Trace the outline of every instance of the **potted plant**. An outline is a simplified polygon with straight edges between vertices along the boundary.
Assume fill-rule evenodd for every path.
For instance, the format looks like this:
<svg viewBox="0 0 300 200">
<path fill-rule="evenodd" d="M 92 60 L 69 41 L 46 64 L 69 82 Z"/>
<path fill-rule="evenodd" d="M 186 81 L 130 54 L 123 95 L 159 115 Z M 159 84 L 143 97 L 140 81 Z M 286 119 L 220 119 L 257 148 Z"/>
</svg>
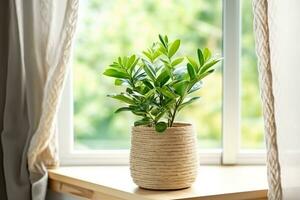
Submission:
<svg viewBox="0 0 300 200">
<path fill-rule="evenodd" d="M 190 57 L 176 56 L 181 43 L 179 39 L 170 42 L 167 36 L 163 37 L 159 34 L 159 41 L 155 43 L 148 49 L 139 56 L 133 55 L 126 57 L 120 57 L 115 61 L 105 70 L 104 75 L 115 78 L 115 86 L 124 86 L 124 92 L 108 96 L 114 99 L 121 101 L 127 105 L 116 110 L 116 113 L 127 111 L 131 112 L 139 117 L 132 128 L 130 160 L 130 165 L 131 175 L 135 183 L 142 188 L 163 190 L 174 189 L 189 188 L 196 178 L 198 165 L 197 148 L 197 142 L 196 135 L 191 124 L 174 122 L 176 117 L 183 108 L 199 99 L 201 97 L 191 95 L 202 87 L 202 80 L 214 71 L 213 66 L 221 60 L 221 58 L 213 58 L 209 49 L 207 48 L 197 50 L 197 59 Z"/>
</svg>

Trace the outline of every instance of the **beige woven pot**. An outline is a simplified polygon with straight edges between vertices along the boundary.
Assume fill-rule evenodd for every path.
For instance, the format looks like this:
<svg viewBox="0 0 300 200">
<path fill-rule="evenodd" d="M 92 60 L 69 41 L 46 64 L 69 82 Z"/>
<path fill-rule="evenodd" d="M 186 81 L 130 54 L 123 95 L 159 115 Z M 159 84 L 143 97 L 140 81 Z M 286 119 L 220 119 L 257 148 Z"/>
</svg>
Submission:
<svg viewBox="0 0 300 200">
<path fill-rule="evenodd" d="M 194 182 L 197 175 L 198 164 L 197 141 L 192 124 L 178 123 L 173 127 L 168 128 L 164 133 L 157 133 L 154 128 L 141 126 L 135 127 L 132 128 L 131 148 L 130 157 L 130 165 L 131 175 L 135 183 L 142 188 L 158 190 L 170 190 L 188 188 Z"/>
</svg>

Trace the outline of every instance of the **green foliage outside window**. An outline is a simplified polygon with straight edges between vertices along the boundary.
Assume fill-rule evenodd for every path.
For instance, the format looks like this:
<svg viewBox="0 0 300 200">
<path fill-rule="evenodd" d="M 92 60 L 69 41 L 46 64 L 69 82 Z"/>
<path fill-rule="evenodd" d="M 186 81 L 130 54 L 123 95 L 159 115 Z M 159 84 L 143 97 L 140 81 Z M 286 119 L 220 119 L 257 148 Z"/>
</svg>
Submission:
<svg viewBox="0 0 300 200">
<path fill-rule="evenodd" d="M 125 56 L 141 51 L 157 38 L 158 33 L 168 34 L 172 38 L 181 38 L 184 47 L 178 52 L 179 57 L 185 54 L 192 57 L 196 48 L 203 46 L 213 49 L 217 54 L 222 55 L 222 0 L 216 0 L 116 0 L 109 1 L 99 0 L 83 0 L 80 6 L 79 20 L 74 52 L 73 71 L 74 99 L 74 140 L 76 149 L 125 149 L 129 147 L 130 141 L 130 125 L 137 119 L 128 113 L 120 113 L 121 116 L 114 114 L 114 110 L 119 104 L 108 99 L 105 95 L 115 90 L 110 79 L 99 75 L 104 71 L 104 67 L 109 65 L 113 59 L 120 55 Z M 242 58 L 242 146 L 247 147 L 261 148 L 263 139 L 261 125 L 262 121 L 261 116 L 257 78 L 256 61 L 254 50 L 252 29 L 246 27 L 252 27 L 252 17 L 248 14 L 243 19 Z M 221 148 L 222 106 L 222 69 L 219 63 L 217 69 L 213 76 L 207 77 L 203 89 L 195 94 L 202 97 L 198 102 L 188 107 L 179 114 L 179 120 L 191 122 L 195 125 L 199 140 L 199 148 Z M 251 13 L 251 0 L 243 0 L 243 12 Z"/>
</svg>

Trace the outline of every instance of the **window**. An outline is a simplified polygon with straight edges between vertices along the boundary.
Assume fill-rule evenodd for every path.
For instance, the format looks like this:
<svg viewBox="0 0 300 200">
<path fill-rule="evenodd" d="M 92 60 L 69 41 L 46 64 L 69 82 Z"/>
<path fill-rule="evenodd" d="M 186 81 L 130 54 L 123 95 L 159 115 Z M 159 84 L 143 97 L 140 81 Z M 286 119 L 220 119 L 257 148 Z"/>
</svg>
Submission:
<svg viewBox="0 0 300 200">
<path fill-rule="evenodd" d="M 168 0 L 164 1 L 156 0 L 133 0 L 129 1 L 117 0 L 111 1 L 97 0 L 81 1 L 78 26 L 73 56 L 72 73 L 67 82 L 60 111 L 59 130 L 65 132 L 60 134 L 62 163 L 81 163 L 89 164 L 102 163 L 102 161 L 95 161 L 95 158 L 105 157 L 105 163 L 122 163 L 126 161 L 130 144 L 130 131 L 134 118 L 129 112 L 116 115 L 113 112 L 119 104 L 109 99 L 105 95 L 116 89 L 112 85 L 112 80 L 102 75 L 103 70 L 116 56 L 139 52 L 149 46 L 152 41 L 156 40 L 159 33 L 166 34 L 171 38 L 179 38 L 183 41 L 181 49 L 192 56 L 198 47 L 210 47 L 215 53 L 224 55 L 224 66 L 219 66 L 219 70 L 205 80 L 205 86 L 199 94 L 204 98 L 199 103 L 191 106 L 181 113 L 178 120 L 191 122 L 195 125 L 203 158 L 201 163 L 219 163 L 223 155 L 223 163 L 236 163 L 239 156 L 239 136 L 241 132 L 241 147 L 246 149 L 263 147 L 262 143 L 262 120 L 257 81 L 256 63 L 253 44 L 252 19 L 248 16 L 251 11 L 251 0 L 244 0 L 242 4 L 241 65 L 241 116 L 239 111 L 240 93 L 239 59 L 240 49 L 240 18 L 239 1 L 231 0 L 189 0 Z M 246 109 L 251 106 L 256 109 Z"/>
<path fill-rule="evenodd" d="M 260 149 L 264 148 L 263 127 L 263 121 L 261 104 L 259 90 L 258 79 L 258 75 L 255 51 L 255 44 L 254 39 L 252 21 L 253 23 L 253 17 L 251 5 L 251 0 L 244 0 L 241 5 L 242 15 L 242 21 L 241 44 L 241 77 L 242 81 L 241 86 L 241 148 L 246 149 Z"/>
</svg>

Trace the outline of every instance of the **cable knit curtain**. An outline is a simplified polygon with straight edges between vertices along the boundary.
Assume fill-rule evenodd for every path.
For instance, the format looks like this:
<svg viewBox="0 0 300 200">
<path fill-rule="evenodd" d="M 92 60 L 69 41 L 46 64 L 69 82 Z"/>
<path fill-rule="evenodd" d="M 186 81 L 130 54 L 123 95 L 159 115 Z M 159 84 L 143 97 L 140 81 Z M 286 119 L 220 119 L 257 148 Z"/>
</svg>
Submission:
<svg viewBox="0 0 300 200">
<path fill-rule="evenodd" d="M 271 200 L 279 200 L 283 199 L 290 200 L 296 200 L 300 199 L 300 119 L 300 92 L 299 88 L 300 78 L 300 63 L 299 59 L 300 51 L 300 25 L 299 21 L 300 17 L 300 1 L 296 0 L 290 0 L 286 1 L 278 0 L 253 0 L 254 22 L 254 26 L 256 38 L 256 49 L 259 60 L 259 65 L 261 92 L 265 122 L 265 128 L 267 148 L 267 159 L 269 190 L 268 197 Z"/>
<path fill-rule="evenodd" d="M 9 12 L 9 25 L 8 54 L 5 102 L 3 120 L 3 130 L 1 134 L 2 140 L 3 156 L 7 198 L 9 200 L 14 200 L 45 199 L 47 184 L 47 173 L 46 168 L 57 167 L 59 163 L 57 149 L 56 115 L 64 81 L 65 80 L 72 41 L 76 24 L 78 5 L 78 0 L 10 0 L 9 4 L 6 8 Z"/>
</svg>

